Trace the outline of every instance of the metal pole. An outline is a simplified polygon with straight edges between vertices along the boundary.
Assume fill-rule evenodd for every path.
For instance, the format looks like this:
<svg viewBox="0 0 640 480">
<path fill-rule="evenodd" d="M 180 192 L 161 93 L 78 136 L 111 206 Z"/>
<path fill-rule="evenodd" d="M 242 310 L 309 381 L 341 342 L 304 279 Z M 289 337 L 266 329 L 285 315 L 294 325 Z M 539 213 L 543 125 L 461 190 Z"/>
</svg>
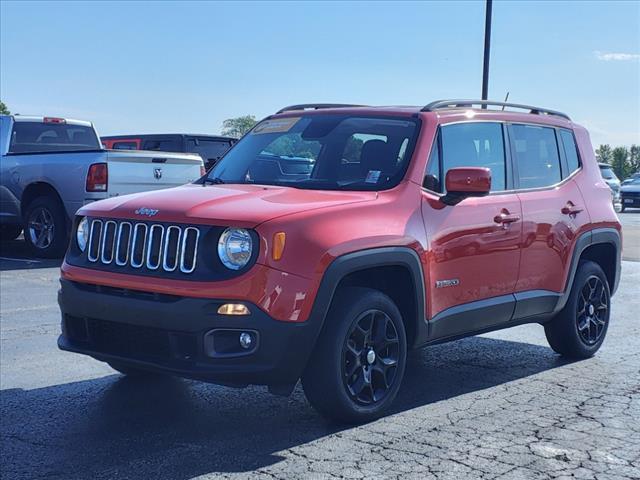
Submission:
<svg viewBox="0 0 640 480">
<path fill-rule="evenodd" d="M 492 11 L 492 0 L 486 0 L 485 30 L 484 45 L 483 79 L 482 84 L 482 100 L 488 100 L 488 88 L 489 72 L 490 50 L 491 27 Z M 486 106 L 481 107 L 486 109 Z"/>
</svg>

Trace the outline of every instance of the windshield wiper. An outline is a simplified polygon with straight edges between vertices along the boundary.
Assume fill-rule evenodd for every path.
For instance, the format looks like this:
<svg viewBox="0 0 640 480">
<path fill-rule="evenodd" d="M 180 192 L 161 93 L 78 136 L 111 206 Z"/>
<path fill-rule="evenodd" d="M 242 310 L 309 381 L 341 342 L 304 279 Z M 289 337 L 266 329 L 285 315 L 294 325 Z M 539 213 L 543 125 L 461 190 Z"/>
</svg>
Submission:
<svg viewBox="0 0 640 480">
<path fill-rule="evenodd" d="M 218 177 L 214 177 L 212 178 L 206 177 L 203 182 L 203 186 L 207 185 L 208 184 L 216 185 L 217 184 L 222 184 L 226 183 L 225 181 Z"/>
</svg>

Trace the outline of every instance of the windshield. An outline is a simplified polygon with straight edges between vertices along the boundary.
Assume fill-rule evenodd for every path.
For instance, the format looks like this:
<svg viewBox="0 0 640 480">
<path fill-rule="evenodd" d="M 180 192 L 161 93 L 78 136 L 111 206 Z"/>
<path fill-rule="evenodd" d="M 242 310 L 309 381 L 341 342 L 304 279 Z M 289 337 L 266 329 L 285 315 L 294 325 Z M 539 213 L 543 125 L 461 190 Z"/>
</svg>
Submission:
<svg viewBox="0 0 640 480">
<path fill-rule="evenodd" d="M 323 115 L 314 115 L 268 119 L 260 123 L 230 150 L 202 181 L 217 183 L 279 185 L 308 189 L 351 190 L 380 190 L 394 187 L 403 177 L 411 157 L 417 130 L 417 122 L 412 119 L 405 119 L 327 114 Z"/>
<path fill-rule="evenodd" d="M 14 122 L 9 151 L 13 153 L 70 151 L 91 150 L 97 150 L 102 147 L 92 127 L 80 125 L 53 123 L 31 122 Z"/>
<path fill-rule="evenodd" d="M 616 180 L 617 178 L 615 174 L 611 168 L 609 167 L 600 167 L 601 173 L 603 178 L 607 180 Z"/>
</svg>

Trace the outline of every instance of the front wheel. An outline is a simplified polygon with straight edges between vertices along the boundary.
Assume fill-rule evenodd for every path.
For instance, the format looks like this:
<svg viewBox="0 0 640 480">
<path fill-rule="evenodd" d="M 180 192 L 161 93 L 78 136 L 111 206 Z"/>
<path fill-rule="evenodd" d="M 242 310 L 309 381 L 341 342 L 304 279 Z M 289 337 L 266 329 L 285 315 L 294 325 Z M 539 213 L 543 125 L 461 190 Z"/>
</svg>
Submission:
<svg viewBox="0 0 640 480">
<path fill-rule="evenodd" d="M 610 288 L 605 274 L 599 265 L 591 261 L 581 261 L 578 267 L 567 303 L 563 309 L 558 315 L 545 325 L 545 333 L 548 341 L 553 350 L 562 355 L 570 358 L 583 359 L 593 356 L 601 346 L 607 333 L 610 316 Z"/>
<path fill-rule="evenodd" d="M 366 288 L 348 287 L 337 293 L 328 314 L 325 327 L 318 340 L 302 379 L 305 395 L 313 407 L 326 418 L 348 423 L 360 423 L 373 420 L 383 415 L 396 397 L 403 377 L 406 363 L 407 345 L 405 330 L 401 315 L 396 305 L 388 296 L 379 291 Z"/>
</svg>

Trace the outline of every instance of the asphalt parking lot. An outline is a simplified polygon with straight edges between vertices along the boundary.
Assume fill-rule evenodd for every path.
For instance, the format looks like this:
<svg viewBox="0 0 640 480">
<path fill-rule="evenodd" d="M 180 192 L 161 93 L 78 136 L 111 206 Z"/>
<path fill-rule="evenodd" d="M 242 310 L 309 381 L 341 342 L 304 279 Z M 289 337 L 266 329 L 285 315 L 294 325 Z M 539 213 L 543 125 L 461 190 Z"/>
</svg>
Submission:
<svg viewBox="0 0 640 480">
<path fill-rule="evenodd" d="M 606 343 L 595 358 L 578 362 L 562 361 L 547 345 L 541 326 L 529 325 L 429 348 L 412 354 L 399 398 L 391 415 L 366 426 L 342 428 L 327 424 L 310 409 L 299 387 L 290 398 L 274 397 L 258 386 L 240 390 L 170 378 L 135 380 L 123 377 L 98 361 L 56 350 L 59 316 L 56 301 L 58 262 L 29 260 L 20 241 L 3 244 L 0 250 L 0 477 L 4 479 L 30 478 L 167 478 L 184 479 L 221 477 L 244 478 L 356 478 L 531 479 L 544 478 L 623 479 L 640 478 L 640 338 L 638 286 L 640 282 L 640 211 L 620 214 L 624 225 L 625 243 L 622 282 L 613 302 L 613 315 Z"/>
</svg>

